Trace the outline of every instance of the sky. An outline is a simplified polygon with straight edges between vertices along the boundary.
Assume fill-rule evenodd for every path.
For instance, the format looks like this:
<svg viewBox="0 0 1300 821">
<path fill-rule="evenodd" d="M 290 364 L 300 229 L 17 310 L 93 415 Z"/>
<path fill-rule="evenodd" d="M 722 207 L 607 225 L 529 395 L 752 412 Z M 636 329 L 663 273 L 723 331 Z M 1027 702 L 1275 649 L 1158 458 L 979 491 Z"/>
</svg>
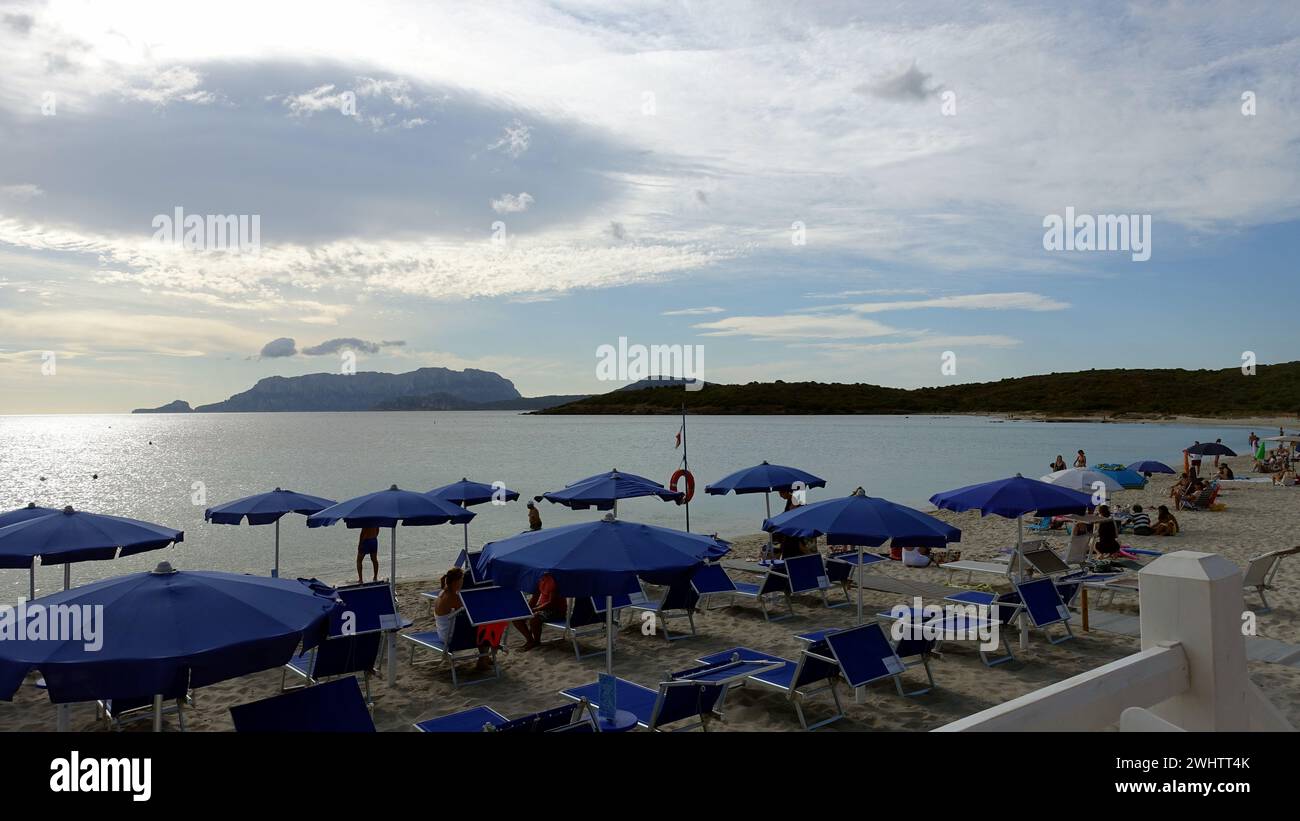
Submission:
<svg viewBox="0 0 1300 821">
<path fill-rule="evenodd" d="M 120 412 L 182 399 L 196 405 L 221 400 L 266 376 L 436 366 L 497 370 L 527 396 L 614 390 L 596 375 L 601 345 L 701 345 L 705 381 L 867 382 L 903 387 L 985 381 L 1036 373 L 1119 367 L 1235 368 L 1249 350 L 1260 365 L 1297 359 L 1300 328 L 1294 313 L 1300 219 L 1300 5 L 1287 3 L 875 3 L 419 2 L 0 2 L 0 413 Z M 1132 215 L 1141 249 L 1049 247 L 1047 224 L 1072 215 Z M 238 249 L 166 227 L 176 215 L 243 217 L 248 228 Z"/>
</svg>

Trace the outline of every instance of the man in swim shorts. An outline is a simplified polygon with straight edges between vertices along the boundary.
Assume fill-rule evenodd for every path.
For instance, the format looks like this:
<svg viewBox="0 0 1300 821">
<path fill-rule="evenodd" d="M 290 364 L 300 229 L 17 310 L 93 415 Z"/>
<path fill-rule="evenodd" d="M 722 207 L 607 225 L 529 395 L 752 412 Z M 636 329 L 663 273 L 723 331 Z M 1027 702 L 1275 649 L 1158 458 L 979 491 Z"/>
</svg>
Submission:
<svg viewBox="0 0 1300 821">
<path fill-rule="evenodd" d="M 356 566 L 358 577 L 358 583 L 363 583 L 363 560 L 366 555 L 370 557 L 373 569 L 373 581 L 377 581 L 379 568 L 378 555 L 378 545 L 379 527 L 367 527 L 360 530 Z"/>
</svg>

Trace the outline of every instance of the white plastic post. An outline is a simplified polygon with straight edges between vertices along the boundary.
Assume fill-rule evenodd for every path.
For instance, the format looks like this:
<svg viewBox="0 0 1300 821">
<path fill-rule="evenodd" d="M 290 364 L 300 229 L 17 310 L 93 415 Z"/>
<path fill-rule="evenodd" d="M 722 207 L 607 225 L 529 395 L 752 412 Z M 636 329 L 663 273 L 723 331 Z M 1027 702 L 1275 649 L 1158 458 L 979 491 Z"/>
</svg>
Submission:
<svg viewBox="0 0 1300 821">
<path fill-rule="evenodd" d="M 393 629 L 388 631 L 387 648 L 387 664 L 386 685 L 390 687 L 396 686 L 397 667 L 396 624 Z M 396 603 L 396 523 L 391 530 L 390 553 L 390 586 Z"/>
<path fill-rule="evenodd" d="M 1235 564 L 1216 554 L 1191 551 L 1177 551 L 1159 558 L 1139 573 L 1141 645 L 1144 650 L 1166 641 L 1178 641 L 1186 651 L 1190 685 L 1186 691 L 1150 708 L 1155 715 L 1188 731 L 1249 731 L 1248 677 L 1241 615 L 1244 610 L 1240 570 Z"/>
<path fill-rule="evenodd" d="M 614 632 L 613 634 L 612 596 L 606 596 L 606 618 L 607 638 L 606 669 L 607 674 L 613 675 Z"/>
<path fill-rule="evenodd" d="M 155 693 L 153 701 L 153 731 L 156 733 L 162 733 L 162 710 L 163 696 Z"/>
<path fill-rule="evenodd" d="M 271 575 L 273 579 L 279 577 L 280 536 L 280 519 L 275 519 L 275 552 L 274 567 Z"/>
</svg>

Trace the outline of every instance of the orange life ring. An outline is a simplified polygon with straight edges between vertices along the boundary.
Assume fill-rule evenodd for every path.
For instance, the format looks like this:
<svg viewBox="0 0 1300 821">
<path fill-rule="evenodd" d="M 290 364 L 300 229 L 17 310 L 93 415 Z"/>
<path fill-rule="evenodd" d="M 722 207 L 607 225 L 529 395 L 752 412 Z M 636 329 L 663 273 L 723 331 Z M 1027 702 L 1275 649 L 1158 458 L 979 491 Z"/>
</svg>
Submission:
<svg viewBox="0 0 1300 821">
<path fill-rule="evenodd" d="M 671 490 L 676 491 L 678 490 L 677 486 L 680 479 L 685 478 L 686 485 L 684 498 L 677 500 L 677 504 L 681 505 L 689 502 L 693 497 L 695 490 L 695 480 L 692 474 L 686 470 L 678 469 L 672 476 L 669 481 L 668 486 Z"/>
</svg>

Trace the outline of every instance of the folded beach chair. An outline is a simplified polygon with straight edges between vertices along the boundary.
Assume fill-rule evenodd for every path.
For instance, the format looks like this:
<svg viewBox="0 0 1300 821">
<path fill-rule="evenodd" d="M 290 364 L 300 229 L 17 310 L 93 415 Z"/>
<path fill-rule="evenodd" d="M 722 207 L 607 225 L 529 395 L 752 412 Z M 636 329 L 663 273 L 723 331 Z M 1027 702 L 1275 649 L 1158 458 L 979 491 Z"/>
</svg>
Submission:
<svg viewBox="0 0 1300 821">
<path fill-rule="evenodd" d="M 1039 578 L 1016 583 L 1015 587 L 1033 626 L 1043 631 L 1051 644 L 1058 644 L 1074 638 L 1069 624 L 1071 616 L 1068 608 L 1061 598 L 1054 580 L 1050 578 Z M 1055 638 L 1048 632 L 1048 628 L 1059 623 L 1064 627 L 1065 635 Z"/>
<path fill-rule="evenodd" d="M 790 595 L 789 577 L 782 570 L 775 566 L 770 568 L 762 575 L 762 579 L 759 583 L 735 582 L 736 595 L 743 597 L 755 599 L 760 605 L 765 621 L 781 621 L 794 615 Z M 774 595 L 779 595 L 783 597 L 788 611 L 786 615 L 774 617 L 768 612 L 767 598 Z"/>
<path fill-rule="evenodd" d="M 904 636 L 896 643 L 892 643 L 879 623 L 869 623 L 854 627 L 823 630 L 798 635 L 795 637 L 814 645 L 824 641 L 835 661 L 840 665 L 841 677 L 854 690 L 885 678 L 892 677 L 899 696 L 915 696 L 929 693 L 935 685 L 929 660 L 937 642 L 931 638 Z M 904 691 L 902 676 L 906 669 L 920 665 L 925 671 L 929 686 L 911 691 Z"/>
<path fill-rule="evenodd" d="M 850 603 L 847 590 L 845 592 L 845 601 L 832 605 L 825 592 L 831 587 L 831 582 L 825 561 L 819 552 L 791 557 L 785 560 L 785 571 L 788 578 L 791 595 L 810 593 L 819 594 L 826 607 L 842 607 Z"/>
<path fill-rule="evenodd" d="M 805 649 L 797 662 L 744 647 L 736 647 L 698 659 L 701 664 L 715 664 L 738 661 L 760 661 L 780 663 L 767 671 L 748 675 L 742 680 L 745 685 L 751 683 L 776 690 L 784 694 L 794 706 L 801 726 L 804 730 L 813 730 L 844 717 L 844 712 L 835 687 L 841 669 L 822 641 Z M 810 725 L 807 721 L 803 707 L 804 701 L 828 691 L 835 705 L 835 715 Z"/>
<path fill-rule="evenodd" d="M 481 732 L 488 726 L 496 727 L 509 721 L 504 716 L 487 706 L 478 706 L 447 715 L 430 719 L 414 724 L 415 729 L 421 732 Z"/>
<path fill-rule="evenodd" d="M 231 707 L 230 714 L 237 732 L 279 732 L 288 733 L 311 732 L 375 732 L 375 726 L 355 677 L 350 676 L 316 686 L 303 688 L 262 700 Z"/>
<path fill-rule="evenodd" d="M 1250 560 L 1243 574 L 1243 593 L 1256 593 L 1260 598 L 1264 607 L 1256 612 L 1265 613 L 1270 612 L 1272 608 L 1267 601 L 1265 591 L 1274 589 L 1273 580 L 1284 557 L 1300 553 L 1300 547 L 1270 552 Z"/>
<path fill-rule="evenodd" d="M 631 610 L 651 613 L 655 615 L 657 624 L 666 640 L 671 641 L 696 636 L 696 631 L 693 616 L 700 597 L 692 586 L 689 580 L 682 580 L 669 586 L 663 597 L 652 601 L 647 596 L 644 602 L 630 604 Z M 687 618 L 690 628 L 690 633 L 673 636 L 668 629 L 668 620 L 675 618 Z"/>
<path fill-rule="evenodd" d="M 1181 510 L 1196 511 L 1202 511 L 1211 509 L 1216 500 L 1220 489 L 1217 482 L 1213 482 L 1194 497 L 1190 499 L 1183 499 L 1177 507 Z"/>
<path fill-rule="evenodd" d="M 464 682 L 468 685 L 499 678 L 500 671 L 496 656 L 504 637 L 503 627 L 513 621 L 532 617 L 532 611 L 522 593 L 502 586 L 461 590 L 462 608 L 455 613 L 451 641 L 445 644 L 436 630 L 401 634 L 402 638 L 411 643 L 411 663 L 415 666 L 415 651 L 420 648 L 431 650 L 438 654 L 438 661 L 449 663 L 454 688 L 461 685 L 456 669 L 456 661 L 470 658 L 479 659 L 479 645 L 488 645 L 492 661 L 493 677 Z"/>
</svg>

